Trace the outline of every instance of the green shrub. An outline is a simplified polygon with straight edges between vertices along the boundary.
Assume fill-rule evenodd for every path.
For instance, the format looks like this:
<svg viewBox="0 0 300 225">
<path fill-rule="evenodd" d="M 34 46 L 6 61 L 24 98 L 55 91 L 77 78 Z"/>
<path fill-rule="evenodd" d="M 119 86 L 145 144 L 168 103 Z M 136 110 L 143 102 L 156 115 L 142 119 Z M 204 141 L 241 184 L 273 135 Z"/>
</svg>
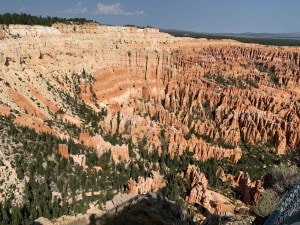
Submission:
<svg viewBox="0 0 300 225">
<path fill-rule="evenodd" d="M 256 206 L 255 205 L 254 212 L 258 215 L 264 217 L 269 216 L 277 207 L 280 201 L 280 198 L 276 192 L 270 189 L 267 189 L 263 194 L 262 198 L 260 200 Z"/>
<path fill-rule="evenodd" d="M 220 85 L 225 86 L 228 84 L 226 79 L 221 75 L 217 75 L 215 79 L 215 82 Z"/>
<path fill-rule="evenodd" d="M 247 78 L 245 81 L 247 84 L 255 88 L 259 88 L 259 86 L 257 82 L 255 80 Z"/>
<path fill-rule="evenodd" d="M 269 183 L 268 185 L 274 188 L 274 190 L 281 194 L 285 193 L 288 189 L 292 187 L 300 178 L 299 169 L 298 167 L 294 165 L 281 164 L 278 166 L 273 168 L 269 174 L 271 179 L 270 178 Z"/>
</svg>

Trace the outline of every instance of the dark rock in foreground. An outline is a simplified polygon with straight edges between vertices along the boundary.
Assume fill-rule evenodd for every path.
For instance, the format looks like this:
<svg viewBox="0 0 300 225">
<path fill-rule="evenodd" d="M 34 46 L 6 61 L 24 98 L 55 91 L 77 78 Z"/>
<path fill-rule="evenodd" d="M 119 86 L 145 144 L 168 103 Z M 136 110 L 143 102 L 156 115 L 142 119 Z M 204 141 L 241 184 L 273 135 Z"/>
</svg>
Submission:
<svg viewBox="0 0 300 225">
<path fill-rule="evenodd" d="M 193 224 L 187 220 L 181 208 L 181 207 L 174 202 L 164 198 L 155 193 L 150 193 L 152 194 L 138 196 L 137 198 L 130 201 L 126 203 L 127 206 L 119 212 L 110 214 L 110 212 L 99 218 L 95 215 L 90 215 L 90 225 L 129 225 L 127 224 L 136 225 L 182 225 Z"/>
</svg>

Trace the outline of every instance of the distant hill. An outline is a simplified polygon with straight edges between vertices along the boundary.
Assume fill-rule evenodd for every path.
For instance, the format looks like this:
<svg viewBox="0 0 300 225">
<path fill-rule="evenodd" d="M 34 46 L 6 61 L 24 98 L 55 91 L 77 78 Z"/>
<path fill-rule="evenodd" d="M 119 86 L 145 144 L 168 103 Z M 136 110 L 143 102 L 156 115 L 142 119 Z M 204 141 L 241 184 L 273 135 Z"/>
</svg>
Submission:
<svg viewBox="0 0 300 225">
<path fill-rule="evenodd" d="M 247 38 L 260 38 L 277 39 L 289 39 L 300 40 L 300 32 L 292 33 L 251 33 L 247 32 L 245 33 L 222 33 L 219 35 L 227 36 L 231 36 Z"/>
<path fill-rule="evenodd" d="M 160 29 L 160 31 L 168 33 L 176 37 L 189 37 L 196 38 L 219 39 L 231 39 L 246 43 L 254 43 L 267 45 L 284 46 L 300 46 L 300 34 L 299 32 L 293 33 L 200 33 L 191 31 L 187 31 L 167 29 Z"/>
</svg>

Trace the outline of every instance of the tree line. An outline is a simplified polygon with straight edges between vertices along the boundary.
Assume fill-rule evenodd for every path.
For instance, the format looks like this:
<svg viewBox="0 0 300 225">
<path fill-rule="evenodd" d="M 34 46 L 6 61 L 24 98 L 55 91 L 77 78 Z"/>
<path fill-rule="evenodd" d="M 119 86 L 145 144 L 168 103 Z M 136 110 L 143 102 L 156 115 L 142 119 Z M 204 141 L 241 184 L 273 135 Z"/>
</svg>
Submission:
<svg viewBox="0 0 300 225">
<path fill-rule="evenodd" d="M 92 20 L 88 20 L 84 18 L 64 18 L 45 16 L 47 17 L 28 15 L 30 14 L 23 13 L 17 14 L 19 13 L 7 13 L 3 14 L 0 14 L 0 24 L 10 25 L 11 24 L 33 25 L 51 26 L 55 23 L 74 24 L 82 24 L 94 22 L 96 22 Z"/>
</svg>

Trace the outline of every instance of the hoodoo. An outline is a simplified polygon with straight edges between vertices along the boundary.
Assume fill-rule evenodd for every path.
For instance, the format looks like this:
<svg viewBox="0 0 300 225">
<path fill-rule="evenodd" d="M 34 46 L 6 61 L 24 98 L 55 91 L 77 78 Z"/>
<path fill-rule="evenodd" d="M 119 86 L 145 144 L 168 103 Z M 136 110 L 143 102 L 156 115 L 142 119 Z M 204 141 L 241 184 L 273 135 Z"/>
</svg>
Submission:
<svg viewBox="0 0 300 225">
<path fill-rule="evenodd" d="M 40 216 L 52 219 L 68 214 L 73 215 L 87 212 L 105 212 L 105 208 L 117 193 L 146 194 L 153 191 L 160 191 L 162 195 L 178 202 L 184 207 L 183 217 L 201 221 L 214 215 L 229 215 L 236 219 L 244 216 L 264 198 L 264 187 L 268 192 L 265 175 L 274 167 L 286 163 L 290 155 L 296 157 L 300 147 L 300 47 L 281 47 L 242 43 L 232 40 L 214 40 L 173 37 L 154 28 L 146 28 L 107 26 L 91 23 L 55 23 L 51 26 L 0 25 L 0 141 L 2 212 L 7 212 L 11 220 L 16 220 L 18 215 L 22 215 L 29 224 Z M 291 165 L 288 169 L 291 181 L 296 180 L 298 168 Z M 231 174 L 243 174 L 242 178 L 236 178 Z M 118 212 L 118 206 L 114 205 L 110 210 Z M 155 201 L 166 202 L 156 195 Z M 8 208 L 12 209 L 15 214 L 11 215 Z"/>
</svg>

